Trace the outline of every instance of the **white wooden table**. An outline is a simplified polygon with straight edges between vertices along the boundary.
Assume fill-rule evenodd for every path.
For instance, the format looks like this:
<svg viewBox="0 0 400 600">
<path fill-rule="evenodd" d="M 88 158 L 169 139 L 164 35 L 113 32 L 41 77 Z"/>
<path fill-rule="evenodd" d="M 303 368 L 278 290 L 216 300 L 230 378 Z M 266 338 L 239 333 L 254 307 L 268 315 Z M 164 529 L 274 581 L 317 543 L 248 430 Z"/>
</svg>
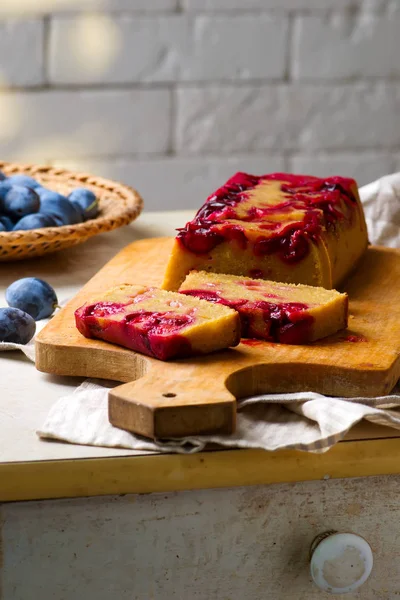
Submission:
<svg viewBox="0 0 400 600">
<path fill-rule="evenodd" d="M 0 578 L 1 600 L 74 600 L 78 599 L 161 600 L 239 600 L 308 600 L 332 598 L 312 585 L 308 565 L 308 550 L 314 536 L 328 529 L 351 531 L 365 537 L 373 548 L 375 565 L 371 576 L 359 591 L 344 597 L 366 600 L 395 600 L 400 594 L 400 476 L 400 440 L 394 431 L 365 424 L 355 428 L 344 442 L 322 456 L 296 452 L 224 451 L 187 455 L 139 455 L 127 450 L 88 447 L 40 441 L 35 434 L 55 399 L 73 390 L 82 380 L 43 375 L 20 353 L 0 354 Z M 4 303 L 4 290 L 15 278 L 37 275 L 53 284 L 61 301 L 70 297 L 118 250 L 136 239 L 169 235 L 191 217 L 192 212 L 144 213 L 136 222 L 120 230 L 94 238 L 83 245 L 46 258 L 18 263 L 0 264 L 0 302 Z"/>
</svg>

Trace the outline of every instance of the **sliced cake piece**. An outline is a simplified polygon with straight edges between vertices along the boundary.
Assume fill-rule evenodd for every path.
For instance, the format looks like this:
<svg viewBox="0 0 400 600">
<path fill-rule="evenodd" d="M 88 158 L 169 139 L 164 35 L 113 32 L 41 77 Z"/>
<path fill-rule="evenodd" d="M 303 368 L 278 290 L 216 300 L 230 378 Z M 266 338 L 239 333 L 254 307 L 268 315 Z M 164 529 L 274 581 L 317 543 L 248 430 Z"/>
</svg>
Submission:
<svg viewBox="0 0 400 600">
<path fill-rule="evenodd" d="M 163 360 L 207 353 L 237 345 L 240 340 L 240 320 L 237 311 L 222 305 L 215 305 L 200 299 L 145 286 L 124 284 L 107 291 L 101 298 L 88 302 L 75 311 L 76 325 L 79 331 L 87 338 L 97 338 L 123 346 L 144 354 Z"/>
<path fill-rule="evenodd" d="M 193 219 L 180 230 L 175 240 L 162 287 L 171 290 L 177 290 L 190 270 L 195 269 L 293 283 L 300 283 L 328 288 L 336 287 L 354 267 L 367 247 L 367 231 L 356 183 L 353 179 L 334 177 L 322 179 L 316 177 L 281 173 L 258 176 L 238 172 L 222 187 L 209 197 Z"/>
<path fill-rule="evenodd" d="M 328 336 L 347 326 L 348 310 L 348 295 L 332 290 L 298 284 L 287 284 L 244 277 L 193 271 L 186 278 L 180 288 L 181 293 L 231 307 L 240 313 L 242 328 L 242 336 L 289 344 L 302 344 Z"/>
</svg>

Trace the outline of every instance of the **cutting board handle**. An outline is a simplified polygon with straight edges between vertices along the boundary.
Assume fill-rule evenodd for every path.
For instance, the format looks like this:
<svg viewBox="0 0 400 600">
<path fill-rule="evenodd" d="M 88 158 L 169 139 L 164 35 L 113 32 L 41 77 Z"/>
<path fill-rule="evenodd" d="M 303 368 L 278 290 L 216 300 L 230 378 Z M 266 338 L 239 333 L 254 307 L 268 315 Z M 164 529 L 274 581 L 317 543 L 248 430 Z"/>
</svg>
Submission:
<svg viewBox="0 0 400 600">
<path fill-rule="evenodd" d="M 157 363 L 157 369 L 153 368 L 140 379 L 118 386 L 109 392 L 109 419 L 112 425 L 147 437 L 162 439 L 184 437 L 189 429 L 192 435 L 219 434 L 230 434 L 235 431 L 236 417 L 236 399 L 225 387 L 225 375 L 217 369 L 204 365 L 204 379 L 199 378 L 198 366 L 185 363 Z"/>
</svg>

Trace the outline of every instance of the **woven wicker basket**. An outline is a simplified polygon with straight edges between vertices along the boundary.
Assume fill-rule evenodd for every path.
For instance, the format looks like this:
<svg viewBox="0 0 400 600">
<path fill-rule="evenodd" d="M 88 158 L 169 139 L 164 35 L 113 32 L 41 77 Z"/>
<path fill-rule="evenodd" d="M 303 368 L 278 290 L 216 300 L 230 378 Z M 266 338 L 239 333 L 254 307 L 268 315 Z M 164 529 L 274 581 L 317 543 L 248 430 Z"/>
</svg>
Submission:
<svg viewBox="0 0 400 600">
<path fill-rule="evenodd" d="M 36 229 L 27 231 L 0 232 L 0 261 L 12 261 L 39 256 L 58 251 L 71 246 L 79 244 L 100 233 L 106 232 L 128 224 L 138 217 L 143 207 L 143 201 L 141 197 L 134 189 L 122 184 L 83 173 L 73 173 L 63 169 L 45 166 L 13 164 L 0 161 L 0 168 L 6 175 L 19 174 L 30 175 L 39 181 L 43 186 L 66 195 L 76 187 L 85 187 L 92 190 L 99 199 L 100 213 L 98 217 L 79 224 Z"/>
</svg>

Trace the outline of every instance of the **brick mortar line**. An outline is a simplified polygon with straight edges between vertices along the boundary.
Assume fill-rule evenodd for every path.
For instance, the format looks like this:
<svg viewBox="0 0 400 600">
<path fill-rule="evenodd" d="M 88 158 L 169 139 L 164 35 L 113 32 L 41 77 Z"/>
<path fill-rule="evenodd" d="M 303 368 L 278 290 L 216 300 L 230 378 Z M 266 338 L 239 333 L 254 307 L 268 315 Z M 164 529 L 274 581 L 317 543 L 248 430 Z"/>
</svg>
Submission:
<svg viewBox="0 0 400 600">
<path fill-rule="evenodd" d="M 178 104 L 178 99 L 176 91 L 176 87 L 171 89 L 171 99 L 170 118 L 169 143 L 169 156 L 174 156 L 175 151 L 177 144 L 178 120 L 179 109 Z"/>
<path fill-rule="evenodd" d="M 191 10 L 183 8 L 181 9 L 176 9 L 163 12 L 154 11 L 150 12 L 135 10 L 126 10 L 116 11 L 104 9 L 95 12 L 103 15 L 115 17 L 145 17 L 150 19 L 168 16 L 182 16 L 195 18 L 199 16 L 223 16 L 228 18 L 233 18 L 245 16 L 252 16 L 269 15 L 285 17 L 292 13 L 301 14 L 305 11 L 294 9 L 266 9 L 262 8 L 258 9 L 235 9 L 230 11 L 218 10 Z M 85 11 L 72 11 L 68 13 L 57 13 L 51 12 L 45 14 L 49 16 L 53 19 L 67 19 L 78 18 L 85 15 Z M 316 9 L 317 14 L 324 14 L 332 11 Z M 335 11 L 340 13 L 349 11 L 346 10 Z M 33 14 L 31 18 L 36 18 Z M 0 19 L 2 15 L 0 12 Z"/>
<path fill-rule="evenodd" d="M 307 158 L 314 158 L 317 154 L 319 158 L 327 159 L 353 155 L 359 156 L 363 158 L 377 154 L 377 153 L 390 155 L 394 152 L 400 151 L 400 145 L 396 146 L 390 147 L 384 146 L 377 146 L 358 148 L 360 147 L 344 148 L 336 148 L 331 150 L 327 149 L 311 149 L 307 148 L 303 149 L 295 149 L 291 148 L 282 150 L 287 158 L 293 158 L 300 157 Z"/>
<path fill-rule="evenodd" d="M 261 152 L 247 151 L 242 151 L 238 154 L 232 153 L 188 154 L 175 151 L 169 154 L 163 153 L 141 153 L 99 156 L 90 155 L 80 156 L 76 158 L 71 157 L 67 158 L 50 158 L 51 162 L 74 162 L 89 161 L 101 162 L 114 161 L 114 162 L 127 160 L 132 161 L 142 161 L 153 162 L 165 159 L 171 161 L 175 159 L 183 159 L 195 162 L 197 160 L 213 160 L 217 159 L 226 160 L 230 159 L 235 160 L 239 159 L 282 158 L 288 162 L 295 158 L 312 158 L 321 157 L 325 159 L 357 156 L 362 159 L 370 157 L 374 159 L 374 155 L 386 155 L 389 159 L 393 154 L 400 153 L 400 145 L 392 148 L 379 148 L 357 149 L 355 148 L 343 150 L 338 149 L 331 152 L 323 151 L 316 149 L 312 154 L 307 150 L 303 152 L 296 149 L 280 149 L 276 152 L 272 149 L 268 149 Z"/>
<path fill-rule="evenodd" d="M 286 80 L 282 78 L 272 78 L 241 80 L 231 81 L 233 80 L 210 80 L 187 82 L 174 81 L 173 85 L 179 88 L 191 88 L 196 86 L 200 89 L 208 89 L 214 86 L 222 88 L 235 87 L 254 87 L 254 89 L 273 86 L 298 87 L 308 87 L 317 86 L 321 84 L 325 87 L 329 87 L 330 83 L 335 88 L 339 82 L 342 87 L 352 87 L 362 84 L 368 84 L 391 83 L 396 84 L 400 83 L 400 74 L 395 77 L 380 76 L 353 78 L 327 78 L 309 79 L 311 78 Z"/>
<path fill-rule="evenodd" d="M 172 89 L 174 83 L 168 82 L 166 83 L 160 82 L 148 85 L 148 84 L 137 83 L 95 84 L 58 84 L 56 85 L 51 83 L 28 86 L 16 86 L 0 88 L 0 94 L 8 94 L 23 93 L 32 94 L 42 92 L 81 92 L 104 91 L 167 91 Z"/>
<path fill-rule="evenodd" d="M 150 91 L 173 90 L 186 90 L 195 89 L 200 90 L 242 88 L 247 88 L 257 90 L 274 87 L 299 88 L 323 87 L 328 89 L 332 87 L 337 88 L 338 83 L 344 88 L 356 88 L 364 85 L 371 86 L 385 84 L 389 86 L 397 86 L 400 82 L 400 75 L 396 77 L 368 77 L 353 79 L 301 79 L 289 80 L 273 78 L 244 80 L 213 80 L 195 81 L 141 82 L 60 84 L 50 82 L 43 84 L 36 84 L 21 86 L 16 85 L 2 87 L 0 84 L 0 93 L 6 93 L 10 94 L 24 92 L 28 93 L 57 91 L 61 92 L 112 91 L 133 91 L 137 90 Z"/>
<path fill-rule="evenodd" d="M 43 78 L 44 82 L 43 87 L 47 87 L 49 84 L 49 68 L 50 46 L 50 18 L 47 16 L 43 16 L 43 33 L 42 48 L 43 54 L 42 58 L 43 62 Z"/>
<path fill-rule="evenodd" d="M 266 9 L 262 8 L 246 9 L 240 8 L 230 9 L 188 9 L 179 7 L 171 9 L 151 11 L 146 11 L 145 9 L 115 10 L 104 8 L 96 10 L 90 11 L 84 9 L 62 12 L 40 11 L 31 13 L 27 12 L 4 13 L 0 11 L 0 22 L 9 19 L 25 21 L 45 18 L 54 19 L 69 19 L 82 17 L 89 12 L 114 17 L 130 16 L 134 17 L 161 18 L 165 16 L 178 15 L 189 16 L 193 17 L 206 15 L 215 16 L 225 16 L 229 18 L 249 15 L 250 16 L 269 15 L 286 17 L 300 15 L 300 16 L 349 15 L 360 13 L 379 17 L 383 15 L 390 15 L 389 9 L 365 7 L 363 5 L 350 7 L 336 8 L 321 8 L 317 7 L 309 8 L 274 8 Z"/>
<path fill-rule="evenodd" d="M 173 12 L 175 14 L 181 14 L 185 12 L 184 1 L 185 0 L 176 0 L 176 4 L 175 8 Z"/>
<path fill-rule="evenodd" d="M 293 39 L 293 35 L 295 24 L 293 16 L 289 14 L 288 17 L 288 25 L 286 45 L 285 66 L 285 74 L 284 72 L 285 80 L 289 83 L 292 79 L 292 67 L 294 54 Z"/>
<path fill-rule="evenodd" d="M 285 172 L 290 172 L 290 153 L 285 151 L 284 151 L 283 156 Z"/>
<path fill-rule="evenodd" d="M 375 16 L 390 15 L 391 13 L 389 8 L 381 7 L 369 7 L 361 3 L 357 6 L 350 6 L 339 8 L 335 7 L 325 8 L 321 7 L 297 8 L 290 7 L 286 8 L 282 7 L 261 8 L 203 9 L 197 9 L 187 8 L 178 4 L 177 8 L 171 9 L 148 11 L 144 9 L 127 9 L 115 10 L 103 8 L 93 12 L 103 14 L 117 16 L 145 16 L 150 18 L 154 17 L 174 15 L 178 14 L 191 16 L 208 15 L 214 15 L 231 17 L 251 15 L 270 14 L 281 16 L 293 15 L 310 16 L 314 14 L 320 16 L 327 15 L 346 14 L 353 15 L 359 13 Z M 68 18 L 81 16 L 89 11 L 82 9 L 60 12 L 32 13 L 29 17 L 46 14 L 55 18 Z M 0 17 L 4 16 L 0 11 Z"/>
<path fill-rule="evenodd" d="M 97 9 L 79 9 L 68 11 L 53 12 L 49 10 L 33 12 L 26 11 L 22 12 L 11 12 L 7 13 L 0 10 L 0 22 L 9 19 L 25 21 L 51 17 L 59 19 L 80 17 L 88 14 L 119 16 L 133 16 L 160 17 L 180 14 L 180 10 L 176 8 L 162 10 L 160 9 L 153 11 L 147 11 L 144 9 L 136 9 L 114 10 L 101 7 Z"/>
<path fill-rule="evenodd" d="M 390 146 L 379 146 L 381 145 L 367 146 L 338 147 L 330 149 L 324 146 L 312 148 L 305 148 L 293 146 L 284 148 L 280 146 L 279 152 L 312 157 L 315 155 L 323 155 L 329 158 L 330 153 L 337 155 L 377 153 L 383 153 L 390 154 L 400 152 L 400 144 Z M 240 152 L 228 151 L 221 149 L 218 153 L 218 157 L 238 157 L 248 155 L 257 155 L 274 152 L 274 148 L 267 148 L 256 151 L 254 149 L 240 150 Z M 203 157 L 210 156 L 205 152 L 191 153 L 186 147 L 175 151 L 173 156 L 177 155 L 188 158 Z M 180 152 L 185 152 L 185 154 L 180 154 Z"/>
<path fill-rule="evenodd" d="M 389 174 L 394 173 L 400 169 L 400 163 L 399 165 L 400 155 L 397 161 L 394 155 L 394 152 L 392 152 L 391 155 L 391 160 L 389 161 L 390 167 L 389 173 L 386 174 Z"/>
<path fill-rule="evenodd" d="M 197 156 L 182 154 L 173 154 L 159 153 L 149 154 L 127 153 L 115 155 L 113 154 L 105 156 L 103 155 L 89 155 L 77 160 L 97 161 L 107 161 L 112 160 L 116 161 L 125 160 L 147 160 L 150 162 L 156 161 L 162 159 L 172 160 L 178 158 L 196 162 L 197 158 L 213 160 L 218 159 L 226 160 L 227 159 L 253 158 L 257 159 L 264 158 L 284 158 L 284 151 L 273 152 L 265 151 L 260 153 L 250 152 L 244 152 L 238 155 L 222 155 L 218 153 L 212 153 L 205 156 L 197 157 Z M 50 160 L 59 162 L 64 160 L 70 162 L 78 159 L 71 157 L 61 159 L 53 158 Z"/>
<path fill-rule="evenodd" d="M 342 149 L 339 148 L 331 151 L 317 149 L 313 151 L 308 150 L 288 149 L 283 152 L 285 160 L 286 160 L 289 166 L 293 159 L 310 159 L 321 158 L 325 160 L 357 157 L 361 160 L 385 157 L 389 159 L 390 168 L 393 168 L 395 163 L 395 157 L 396 153 L 400 153 L 400 146 L 395 146 L 391 148 L 375 146 L 361 149 L 348 148 Z"/>
<path fill-rule="evenodd" d="M 174 9 L 163 11 L 150 11 L 134 10 L 116 11 L 104 9 L 98 10 L 93 12 L 102 16 L 119 17 L 145 17 L 149 19 L 173 16 L 186 16 L 195 18 L 199 16 L 224 16 L 228 18 L 233 18 L 245 16 L 255 16 L 266 15 L 285 17 L 308 16 L 351 15 L 358 13 L 379 17 L 391 15 L 388 11 L 370 8 L 366 9 L 360 6 L 359 8 L 325 9 L 321 8 L 303 9 L 272 9 L 244 9 L 220 10 L 200 10 Z M 83 10 L 77 11 L 54 13 L 54 12 L 20 13 L 8 14 L 0 12 L 0 21 L 13 20 L 29 21 L 46 18 L 51 21 L 56 19 L 63 20 L 79 18 L 86 15 L 89 11 Z"/>
</svg>

